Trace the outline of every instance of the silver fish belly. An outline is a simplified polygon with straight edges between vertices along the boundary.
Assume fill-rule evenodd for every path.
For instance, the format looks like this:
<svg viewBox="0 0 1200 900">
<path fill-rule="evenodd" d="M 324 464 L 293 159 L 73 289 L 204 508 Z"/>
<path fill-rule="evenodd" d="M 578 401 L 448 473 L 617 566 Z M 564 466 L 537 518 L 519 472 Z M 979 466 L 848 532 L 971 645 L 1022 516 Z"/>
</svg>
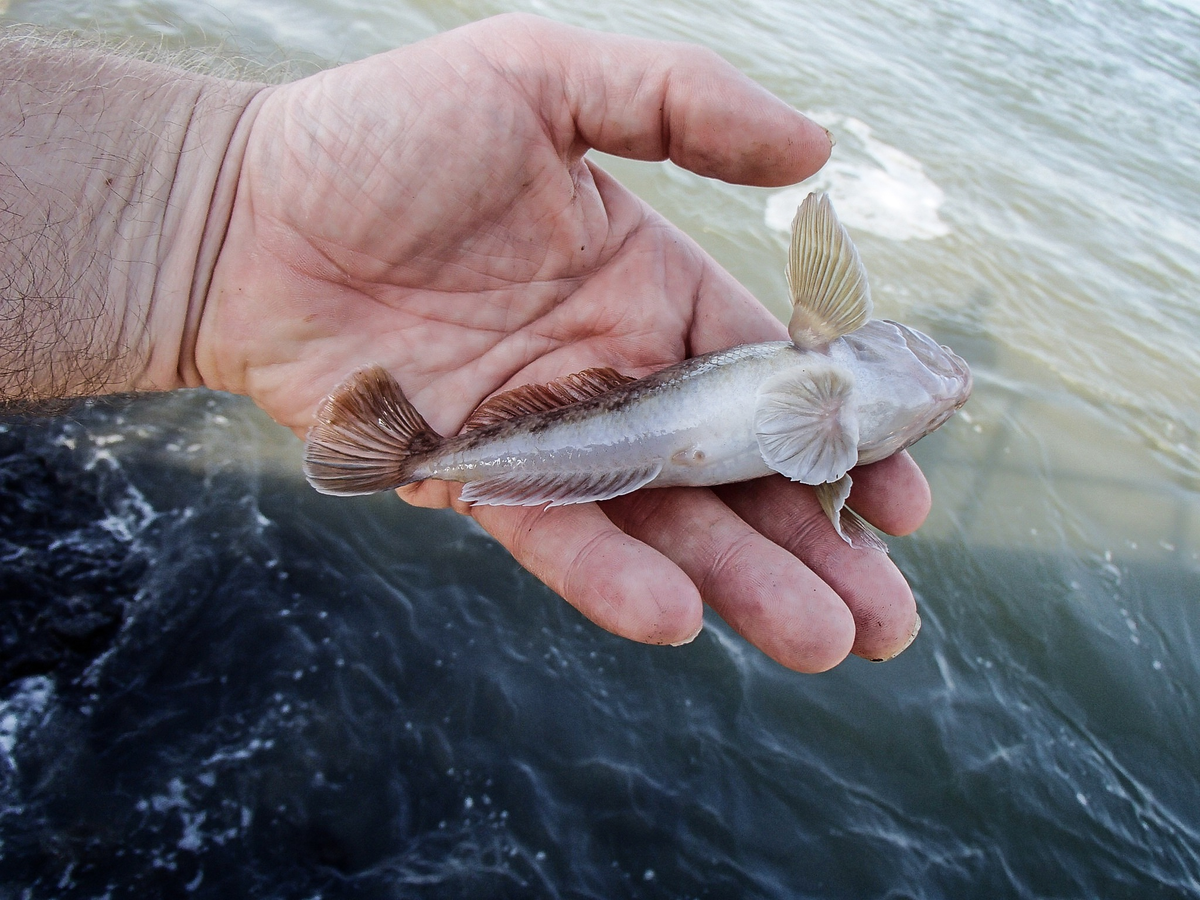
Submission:
<svg viewBox="0 0 1200 900">
<path fill-rule="evenodd" d="M 882 547 L 882 542 L 846 506 L 852 466 L 887 458 L 937 428 L 965 402 L 971 390 L 970 370 L 959 357 L 911 327 L 872 318 L 865 269 L 826 197 L 811 195 L 797 212 L 787 273 L 794 304 L 789 340 L 745 345 L 690 359 L 636 381 L 610 369 L 595 369 L 500 394 L 481 405 L 457 436 L 443 437 L 432 430 L 386 370 L 372 366 L 355 373 L 324 401 L 306 441 L 305 471 L 319 491 L 342 495 L 376 492 L 431 478 L 465 483 L 461 499 L 477 504 L 553 506 L 610 499 L 644 487 L 724 484 L 777 473 L 812 486 L 838 532 L 854 546 Z"/>
<path fill-rule="evenodd" d="M 556 505 L 579 501 L 577 491 L 564 484 L 566 472 L 583 482 L 606 473 L 625 472 L 642 481 L 640 486 L 709 485 L 745 480 L 771 473 L 757 449 L 753 431 L 753 411 L 746 402 L 762 380 L 789 363 L 796 350 L 789 341 L 740 346 L 688 360 L 644 378 L 576 403 L 469 431 L 446 442 L 445 449 L 414 474 L 478 485 L 507 473 L 547 484 L 547 494 L 521 502 Z M 468 487 L 465 499 L 477 502 L 485 493 Z M 493 503 L 515 504 L 514 498 L 489 496 Z M 625 493 L 614 484 L 602 493 Z"/>
</svg>

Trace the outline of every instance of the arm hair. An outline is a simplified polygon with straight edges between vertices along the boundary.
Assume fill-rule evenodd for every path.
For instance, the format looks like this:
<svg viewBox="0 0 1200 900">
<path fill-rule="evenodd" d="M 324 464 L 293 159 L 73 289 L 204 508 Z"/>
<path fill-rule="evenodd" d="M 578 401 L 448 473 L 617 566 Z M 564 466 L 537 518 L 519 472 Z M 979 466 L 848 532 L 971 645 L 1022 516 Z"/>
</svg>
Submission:
<svg viewBox="0 0 1200 900">
<path fill-rule="evenodd" d="M 0 405 L 38 408 L 55 400 L 115 392 L 170 389 L 198 382 L 189 348 L 228 219 L 252 111 L 264 85 L 224 79 L 137 58 L 91 42 L 11 28 L 0 30 Z"/>
</svg>

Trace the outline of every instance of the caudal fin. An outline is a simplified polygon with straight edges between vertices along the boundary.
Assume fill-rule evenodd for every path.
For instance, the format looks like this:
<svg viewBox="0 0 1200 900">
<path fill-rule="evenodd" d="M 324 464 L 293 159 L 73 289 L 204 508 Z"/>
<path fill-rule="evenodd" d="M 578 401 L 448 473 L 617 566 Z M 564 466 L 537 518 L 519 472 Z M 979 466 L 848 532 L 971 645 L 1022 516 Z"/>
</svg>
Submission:
<svg viewBox="0 0 1200 900">
<path fill-rule="evenodd" d="M 317 423 L 307 433 L 304 456 L 304 472 L 310 484 L 321 493 L 344 496 L 367 494 L 396 488 L 417 480 L 412 475 L 416 457 L 433 449 L 443 440 L 404 396 L 397 381 L 382 367 L 372 366 L 357 371 L 327 397 L 317 414 Z"/>
</svg>

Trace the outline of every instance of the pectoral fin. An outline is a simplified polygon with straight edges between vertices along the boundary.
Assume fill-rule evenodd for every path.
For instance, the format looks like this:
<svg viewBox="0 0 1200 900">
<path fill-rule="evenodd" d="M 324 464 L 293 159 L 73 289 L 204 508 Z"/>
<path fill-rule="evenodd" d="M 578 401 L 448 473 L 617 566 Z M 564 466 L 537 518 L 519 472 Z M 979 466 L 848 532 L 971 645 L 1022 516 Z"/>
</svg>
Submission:
<svg viewBox="0 0 1200 900">
<path fill-rule="evenodd" d="M 810 194 L 799 207 L 792 226 L 792 239 L 786 272 L 794 309 L 788 328 L 793 341 L 803 349 L 820 349 L 839 337 L 857 330 L 871 318 L 872 306 L 866 272 L 850 236 L 837 218 L 827 194 Z"/>
<path fill-rule="evenodd" d="M 656 478 L 662 469 L 662 463 L 657 461 L 644 466 L 608 471 L 576 473 L 528 474 L 517 472 L 466 484 L 462 490 L 461 499 L 475 504 L 498 506 L 558 506 L 605 500 L 626 494 L 645 486 Z"/>
<path fill-rule="evenodd" d="M 815 485 L 839 480 L 857 461 L 859 431 L 857 418 L 851 400 L 853 376 L 847 369 L 823 360 L 815 360 L 804 367 L 790 370 L 768 379 L 759 390 L 755 415 L 755 428 L 760 452 L 767 465 L 794 481 Z"/>
<path fill-rule="evenodd" d="M 852 478 L 848 474 L 834 482 L 818 485 L 815 489 L 816 495 L 822 507 L 839 535 L 854 549 L 872 549 L 888 553 L 887 545 L 870 527 L 865 521 L 852 510 L 845 506 L 852 484 Z"/>
</svg>

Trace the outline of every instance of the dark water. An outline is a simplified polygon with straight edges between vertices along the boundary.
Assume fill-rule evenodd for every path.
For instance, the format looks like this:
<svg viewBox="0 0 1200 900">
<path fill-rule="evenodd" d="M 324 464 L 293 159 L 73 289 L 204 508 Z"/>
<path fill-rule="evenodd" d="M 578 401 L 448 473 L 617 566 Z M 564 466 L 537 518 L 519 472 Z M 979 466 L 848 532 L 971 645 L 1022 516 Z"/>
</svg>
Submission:
<svg viewBox="0 0 1200 900">
<path fill-rule="evenodd" d="M 915 647 L 890 665 L 851 662 L 821 677 L 800 677 L 769 663 L 714 620 L 691 647 L 640 647 L 596 630 L 518 569 L 500 549 L 454 514 L 410 510 L 391 497 L 334 501 L 235 452 L 270 430 L 249 407 L 228 398 L 198 394 L 86 409 L 46 423 L 7 423 L 0 432 L 0 881 L 12 897 L 991 897 L 1200 897 L 1200 751 L 1195 740 L 1195 662 L 1162 653 L 1167 641 L 1196 646 L 1198 573 L 1156 567 L 1094 566 L 1044 555 L 895 541 L 894 555 L 913 579 L 927 625 Z M 1096 623 L 1081 631 L 1078 607 L 1108 596 L 1142 627 L 1143 663 L 1131 664 L 1125 620 L 1104 606 L 1082 611 Z M 1021 612 L 1033 601 L 1048 608 L 1034 624 Z"/>
</svg>

